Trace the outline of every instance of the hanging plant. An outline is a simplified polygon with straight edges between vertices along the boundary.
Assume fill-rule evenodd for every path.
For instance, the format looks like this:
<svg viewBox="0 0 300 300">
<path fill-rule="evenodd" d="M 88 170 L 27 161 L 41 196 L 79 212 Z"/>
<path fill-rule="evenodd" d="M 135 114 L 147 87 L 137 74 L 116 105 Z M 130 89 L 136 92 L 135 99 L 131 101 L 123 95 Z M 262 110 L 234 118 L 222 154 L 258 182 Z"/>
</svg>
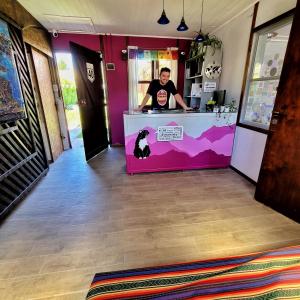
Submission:
<svg viewBox="0 0 300 300">
<path fill-rule="evenodd" d="M 204 57 L 207 51 L 207 47 L 209 46 L 212 47 L 213 51 L 212 56 L 215 53 L 216 49 L 221 49 L 222 45 L 222 41 L 217 37 L 214 35 L 210 35 L 208 34 L 204 35 L 204 40 L 200 42 L 198 42 L 195 40 L 199 33 L 198 31 L 197 34 L 191 44 L 190 53 L 190 58 L 199 57 Z"/>
</svg>

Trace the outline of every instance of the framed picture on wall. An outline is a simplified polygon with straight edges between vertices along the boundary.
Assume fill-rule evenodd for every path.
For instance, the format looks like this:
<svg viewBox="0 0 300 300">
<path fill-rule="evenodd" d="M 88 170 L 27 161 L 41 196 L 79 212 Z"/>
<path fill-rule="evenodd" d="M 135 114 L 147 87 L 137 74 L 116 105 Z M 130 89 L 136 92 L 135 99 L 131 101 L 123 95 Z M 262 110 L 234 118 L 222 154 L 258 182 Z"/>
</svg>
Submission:
<svg viewBox="0 0 300 300">
<path fill-rule="evenodd" d="M 26 114 L 25 105 L 20 84 L 18 73 L 14 56 L 12 48 L 12 44 L 9 32 L 7 23 L 0 19 L 0 123 L 5 123 L 17 120 L 18 119 L 26 118 Z"/>
</svg>

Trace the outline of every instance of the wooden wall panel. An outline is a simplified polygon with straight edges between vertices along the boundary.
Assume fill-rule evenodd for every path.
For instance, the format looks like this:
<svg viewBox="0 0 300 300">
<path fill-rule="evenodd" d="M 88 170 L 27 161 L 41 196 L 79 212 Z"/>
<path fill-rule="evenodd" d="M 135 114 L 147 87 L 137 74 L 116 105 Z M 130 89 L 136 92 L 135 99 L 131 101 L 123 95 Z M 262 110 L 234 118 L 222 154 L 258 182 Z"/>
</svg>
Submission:
<svg viewBox="0 0 300 300">
<path fill-rule="evenodd" d="M 11 35 L 13 50 L 16 62 L 24 99 L 26 104 L 27 118 L 13 122 L 0 125 L 0 220 L 17 203 L 18 203 L 37 181 L 42 176 L 47 172 L 48 166 L 45 154 L 35 102 L 32 89 L 21 32 L 15 27 L 9 24 L 10 37 Z"/>
<path fill-rule="evenodd" d="M 56 107 L 54 94 L 53 91 L 52 82 L 48 57 L 40 52 L 32 49 L 32 55 L 40 93 L 45 119 L 48 131 L 48 134 L 50 142 L 53 159 L 54 161 L 62 153 L 63 149 L 61 134 L 58 116 Z"/>
<path fill-rule="evenodd" d="M 4 16 L 8 18 L 18 26 L 22 29 L 23 37 L 23 41 L 31 45 L 50 56 L 52 56 L 51 42 L 50 35 L 44 27 L 27 11 L 23 7 L 17 0 L 5 0 L 0 2 L 0 11 Z"/>
</svg>

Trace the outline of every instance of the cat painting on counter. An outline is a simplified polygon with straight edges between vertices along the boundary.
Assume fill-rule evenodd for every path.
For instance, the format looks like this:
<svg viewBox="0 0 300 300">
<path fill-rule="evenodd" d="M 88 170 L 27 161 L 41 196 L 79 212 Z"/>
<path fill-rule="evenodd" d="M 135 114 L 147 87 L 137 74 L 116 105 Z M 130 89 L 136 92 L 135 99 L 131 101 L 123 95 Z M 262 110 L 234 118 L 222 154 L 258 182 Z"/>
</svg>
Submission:
<svg viewBox="0 0 300 300">
<path fill-rule="evenodd" d="M 149 156 L 151 152 L 147 141 L 147 136 L 149 135 L 149 131 L 147 130 L 141 130 L 138 135 L 135 142 L 134 156 L 139 159 L 145 159 Z"/>
</svg>

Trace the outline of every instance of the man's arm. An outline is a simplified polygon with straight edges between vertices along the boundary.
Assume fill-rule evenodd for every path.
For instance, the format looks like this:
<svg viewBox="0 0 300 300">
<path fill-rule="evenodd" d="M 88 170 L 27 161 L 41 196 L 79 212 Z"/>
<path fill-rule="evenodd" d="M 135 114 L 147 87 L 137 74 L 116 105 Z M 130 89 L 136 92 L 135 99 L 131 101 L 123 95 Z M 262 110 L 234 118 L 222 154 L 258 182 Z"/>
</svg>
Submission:
<svg viewBox="0 0 300 300">
<path fill-rule="evenodd" d="M 147 93 L 144 98 L 142 102 L 138 107 L 138 111 L 142 111 L 143 107 L 145 106 L 149 99 L 150 99 L 151 95 Z"/>
<path fill-rule="evenodd" d="M 179 93 L 178 93 L 174 95 L 174 97 L 176 101 L 184 110 L 187 110 L 192 109 L 188 107 L 183 100 Z"/>
</svg>

